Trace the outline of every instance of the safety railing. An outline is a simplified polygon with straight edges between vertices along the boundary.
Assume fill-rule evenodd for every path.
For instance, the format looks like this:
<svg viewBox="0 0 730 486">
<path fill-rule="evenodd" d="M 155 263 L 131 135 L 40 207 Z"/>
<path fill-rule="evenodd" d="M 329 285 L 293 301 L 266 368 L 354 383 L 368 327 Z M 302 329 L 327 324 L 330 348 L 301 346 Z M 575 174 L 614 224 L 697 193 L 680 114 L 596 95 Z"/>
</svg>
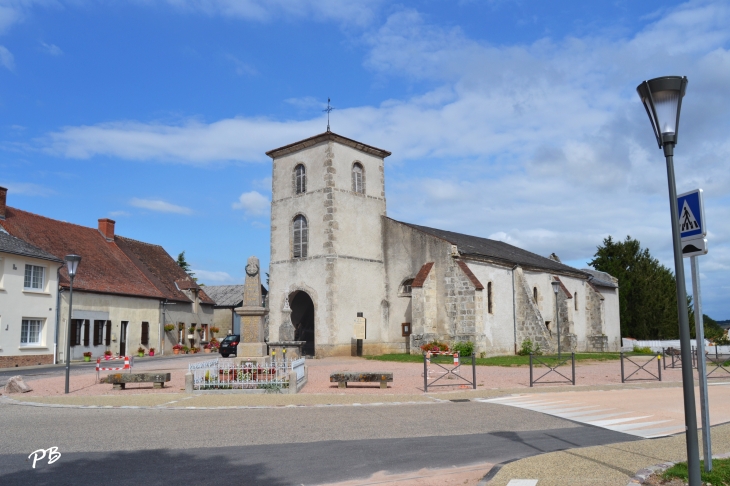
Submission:
<svg viewBox="0 0 730 486">
<path fill-rule="evenodd" d="M 470 386 L 476 390 L 476 378 L 475 355 L 467 356 L 462 358 L 458 353 L 434 353 L 428 352 L 423 354 L 424 364 L 424 392 L 427 392 L 429 387 L 458 386 L 466 388 Z M 463 360 L 468 360 L 467 366 L 471 368 L 471 381 L 462 372 Z M 455 383 L 438 382 L 451 379 L 457 380 Z M 468 377 L 468 367 L 463 371 L 465 371 Z"/>
<path fill-rule="evenodd" d="M 289 382 L 292 370 L 296 373 L 298 383 L 304 378 L 304 357 L 297 360 L 283 359 L 264 363 L 248 362 L 241 362 L 237 364 L 231 360 L 223 360 L 215 359 L 189 365 L 189 370 L 193 376 L 193 388 L 197 390 L 218 389 L 262 389 L 275 391 L 297 385 Z"/>
<path fill-rule="evenodd" d="M 530 367 L 530 388 L 535 384 L 570 384 L 575 385 L 575 353 L 570 353 L 570 355 L 555 356 L 535 355 L 531 352 L 529 361 Z M 563 372 L 565 368 L 562 371 L 558 368 L 566 367 L 570 362 L 570 377 L 566 376 Z M 534 378 L 535 372 L 540 373 L 545 369 L 548 370 L 536 378 Z M 556 378 L 556 375 L 561 378 Z"/>
<path fill-rule="evenodd" d="M 681 350 L 678 348 L 668 347 L 670 348 L 662 348 L 663 362 L 663 369 L 672 368 L 682 368 L 682 361 Z M 692 347 L 691 350 L 692 368 L 697 368 L 696 356 L 696 352 L 694 347 Z"/>
<path fill-rule="evenodd" d="M 725 379 L 730 378 L 730 353 L 719 353 L 719 346 L 713 346 L 714 349 L 706 348 L 709 350 L 705 353 L 706 361 L 706 375 L 708 379 L 721 378 Z M 709 365 L 713 366 L 711 370 Z"/>
<path fill-rule="evenodd" d="M 653 381 L 655 380 L 662 381 L 662 376 L 661 353 L 653 354 L 647 361 L 646 356 L 627 356 L 622 351 L 620 354 L 621 368 L 621 375 L 622 383 L 629 381 Z M 655 361 L 658 368 L 656 374 L 647 367 Z M 626 375 L 628 366 L 630 373 Z"/>
</svg>

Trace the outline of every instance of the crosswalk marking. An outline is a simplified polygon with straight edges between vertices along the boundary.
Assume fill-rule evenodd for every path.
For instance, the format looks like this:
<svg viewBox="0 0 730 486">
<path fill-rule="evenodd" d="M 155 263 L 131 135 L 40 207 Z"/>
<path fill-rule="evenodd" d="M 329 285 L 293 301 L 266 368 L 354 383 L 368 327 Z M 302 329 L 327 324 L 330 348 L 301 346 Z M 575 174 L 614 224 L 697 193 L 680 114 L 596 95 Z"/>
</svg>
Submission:
<svg viewBox="0 0 730 486">
<path fill-rule="evenodd" d="M 523 395 L 503 397 L 492 399 L 477 399 L 477 401 L 515 407 L 538 412 L 590 425 L 645 438 L 661 437 L 674 434 L 684 430 L 684 424 L 676 420 L 666 419 L 659 419 L 653 415 L 641 414 L 637 411 L 625 410 L 620 410 L 587 403 L 582 403 L 578 400 L 551 400 L 537 396 Z M 513 486 L 510 482 L 507 486 Z"/>
<path fill-rule="evenodd" d="M 532 479 L 512 479 L 508 484 L 507 482 L 507 486 L 536 486 L 538 482 L 538 480 Z"/>
</svg>

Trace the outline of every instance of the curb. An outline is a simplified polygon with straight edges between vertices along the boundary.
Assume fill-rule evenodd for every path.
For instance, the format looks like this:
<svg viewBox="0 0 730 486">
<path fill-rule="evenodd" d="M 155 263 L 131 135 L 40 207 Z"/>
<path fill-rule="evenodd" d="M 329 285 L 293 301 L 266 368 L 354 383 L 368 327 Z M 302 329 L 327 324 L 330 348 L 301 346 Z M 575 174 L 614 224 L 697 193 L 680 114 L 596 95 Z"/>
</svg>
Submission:
<svg viewBox="0 0 730 486">
<path fill-rule="evenodd" d="M 660 464 L 655 465 L 639 470 L 633 478 L 632 477 L 627 486 L 632 486 L 641 485 L 652 475 L 656 473 L 661 473 L 674 466 L 678 462 L 665 462 Z M 730 453 L 723 453 L 725 454 L 713 455 L 711 459 L 725 459 L 730 458 Z"/>
</svg>

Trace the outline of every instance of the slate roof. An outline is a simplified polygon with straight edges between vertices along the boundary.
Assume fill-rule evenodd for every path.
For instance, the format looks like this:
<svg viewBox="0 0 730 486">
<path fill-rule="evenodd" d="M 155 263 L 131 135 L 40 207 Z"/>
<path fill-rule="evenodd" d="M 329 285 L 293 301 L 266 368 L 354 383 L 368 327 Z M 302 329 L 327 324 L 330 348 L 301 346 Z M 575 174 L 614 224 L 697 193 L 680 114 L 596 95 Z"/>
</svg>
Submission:
<svg viewBox="0 0 730 486">
<path fill-rule="evenodd" d="M 0 230 L 0 252 L 12 254 L 39 259 L 51 261 L 58 263 L 63 263 L 63 261 L 55 256 L 20 239 L 12 236 Z"/>
<path fill-rule="evenodd" d="M 500 241 L 457 233 L 393 220 L 394 221 L 443 240 L 457 246 L 459 253 L 464 257 L 473 256 L 482 257 L 507 264 L 513 265 L 518 264 L 523 267 L 533 268 L 575 275 L 585 278 L 589 277 L 585 272 Z"/>
<path fill-rule="evenodd" d="M 589 281 L 592 285 L 600 287 L 618 288 L 614 278 L 610 274 L 596 270 L 587 268 L 582 269 L 582 271 L 587 273 L 594 277 Z"/>
<path fill-rule="evenodd" d="M 145 297 L 185 302 L 192 301 L 174 285 L 174 281 L 189 278 L 162 247 L 118 236 L 110 242 L 96 229 L 56 220 L 7 206 L 5 219 L 0 224 L 9 234 L 25 241 L 59 259 L 74 252 L 82 257 L 74 282 L 74 290 Z M 69 287 L 67 271 L 64 266 L 60 272 L 60 286 Z M 214 304 L 204 293 L 200 292 L 201 303 Z"/>
<path fill-rule="evenodd" d="M 368 145 L 356 141 L 342 136 L 330 131 L 328 131 L 309 138 L 280 147 L 266 152 L 267 155 L 273 158 L 280 157 L 312 146 L 325 141 L 334 141 L 369 154 L 384 158 L 390 156 L 391 152 Z"/>
<path fill-rule="evenodd" d="M 244 285 L 229 285 L 207 286 L 207 284 L 204 288 L 206 292 L 218 307 L 238 307 L 242 305 L 243 299 Z M 263 285 L 261 286 L 262 296 L 265 296 L 268 292 L 266 288 Z"/>
</svg>

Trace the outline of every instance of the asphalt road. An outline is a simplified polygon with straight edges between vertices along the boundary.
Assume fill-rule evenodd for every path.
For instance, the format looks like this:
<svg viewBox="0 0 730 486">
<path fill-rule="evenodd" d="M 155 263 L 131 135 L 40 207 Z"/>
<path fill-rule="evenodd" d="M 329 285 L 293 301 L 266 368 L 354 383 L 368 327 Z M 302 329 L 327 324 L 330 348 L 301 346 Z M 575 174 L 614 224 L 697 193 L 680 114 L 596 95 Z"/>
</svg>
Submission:
<svg viewBox="0 0 730 486">
<path fill-rule="evenodd" d="M 406 405 L 213 410 L 84 409 L 35 407 L 0 404 L 0 485 L 167 484 L 183 481 L 187 484 L 306 485 L 368 477 L 379 471 L 394 473 L 430 468 L 458 466 L 488 462 L 498 463 L 550 451 L 634 440 L 632 436 L 580 424 L 530 411 L 488 403 L 467 402 Z M 56 446 L 63 456 L 51 465 L 41 459 L 34 470 L 28 456 L 31 452 Z"/>
</svg>

